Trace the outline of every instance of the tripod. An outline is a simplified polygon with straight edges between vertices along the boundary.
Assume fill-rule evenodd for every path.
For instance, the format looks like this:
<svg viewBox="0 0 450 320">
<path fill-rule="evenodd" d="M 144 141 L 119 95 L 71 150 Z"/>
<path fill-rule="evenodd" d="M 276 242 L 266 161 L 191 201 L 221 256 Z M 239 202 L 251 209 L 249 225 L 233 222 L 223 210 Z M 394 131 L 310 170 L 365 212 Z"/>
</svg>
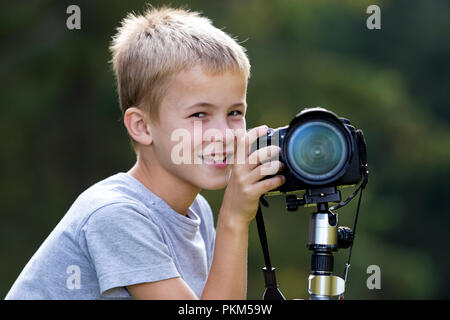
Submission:
<svg viewBox="0 0 450 320">
<path fill-rule="evenodd" d="M 335 296 L 343 295 L 345 288 L 345 280 L 337 276 L 333 275 L 334 261 L 333 253 L 342 248 L 348 248 L 353 243 L 354 233 L 349 227 L 338 227 L 338 216 L 329 209 L 328 202 L 341 202 L 340 191 L 333 187 L 326 188 L 312 189 L 307 190 L 303 198 L 299 199 L 294 195 L 287 196 L 286 201 L 287 207 L 289 211 L 296 211 L 299 205 L 304 205 L 317 204 L 317 211 L 311 214 L 309 222 L 309 234 L 307 248 L 313 252 L 311 258 L 311 274 L 308 278 L 308 291 L 311 300 L 328 300 Z"/>
<path fill-rule="evenodd" d="M 326 188 L 308 189 L 302 198 L 297 198 L 296 194 L 286 196 L 286 206 L 288 211 L 297 211 L 299 206 L 310 205 L 317 204 L 317 211 L 311 214 L 309 222 L 309 234 L 307 248 L 312 251 L 311 262 L 311 274 L 308 278 L 308 291 L 311 300 L 330 300 L 334 297 L 339 296 L 342 298 L 345 290 L 345 280 L 337 276 L 333 275 L 334 261 L 333 253 L 342 248 L 347 248 L 352 245 L 354 237 L 354 232 L 348 227 L 338 227 L 338 216 L 329 209 L 328 202 L 341 202 L 340 191 L 333 187 L 324 187 Z M 266 266 L 263 270 L 266 284 L 266 290 L 263 296 L 263 300 L 285 300 L 284 296 L 280 292 L 276 283 L 275 274 L 270 262 L 264 225 L 260 209 L 258 209 L 257 220 L 259 234 L 263 250 Z M 350 266 L 348 261 L 345 271 L 345 278 L 347 278 L 348 267 Z M 263 205 L 267 207 L 267 202 L 261 198 Z"/>
</svg>

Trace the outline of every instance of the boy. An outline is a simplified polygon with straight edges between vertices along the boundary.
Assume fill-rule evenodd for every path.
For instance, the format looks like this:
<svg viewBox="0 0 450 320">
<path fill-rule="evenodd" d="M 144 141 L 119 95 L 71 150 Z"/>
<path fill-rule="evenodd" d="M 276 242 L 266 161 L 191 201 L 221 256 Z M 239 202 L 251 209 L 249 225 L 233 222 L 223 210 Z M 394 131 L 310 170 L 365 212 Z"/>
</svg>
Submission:
<svg viewBox="0 0 450 320">
<path fill-rule="evenodd" d="M 210 21 L 195 12 L 168 8 L 151 9 L 140 16 L 130 15 L 124 19 L 111 45 L 113 67 L 116 75 L 120 104 L 126 127 L 137 156 L 136 164 L 126 173 L 121 172 L 95 184 L 80 195 L 64 217 L 24 268 L 8 294 L 6 299 L 95 299 L 118 298 L 154 299 L 246 299 L 248 226 L 256 213 L 260 195 L 284 183 L 282 175 L 261 181 L 264 175 L 275 174 L 283 165 L 278 161 L 263 162 L 279 154 L 280 147 L 270 146 L 248 154 L 249 145 L 268 131 L 266 126 L 258 127 L 245 134 L 246 92 L 250 66 L 243 48 L 225 33 L 211 25 Z M 227 186 L 215 230 L 210 205 L 199 193 L 201 189 L 219 189 Z M 176 161 L 178 146 L 172 136 L 181 130 L 184 134 L 183 161 Z M 207 130 L 214 131 L 213 137 L 205 139 Z"/>
</svg>

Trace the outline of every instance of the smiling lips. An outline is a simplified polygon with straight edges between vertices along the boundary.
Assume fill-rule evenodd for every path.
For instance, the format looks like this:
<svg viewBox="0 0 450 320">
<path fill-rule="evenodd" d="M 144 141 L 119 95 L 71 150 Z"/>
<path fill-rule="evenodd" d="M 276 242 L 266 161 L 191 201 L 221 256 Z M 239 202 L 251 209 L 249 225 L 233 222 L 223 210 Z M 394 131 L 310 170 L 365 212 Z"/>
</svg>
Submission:
<svg viewBox="0 0 450 320">
<path fill-rule="evenodd" d="M 227 153 L 217 154 L 213 154 L 215 153 L 208 155 L 202 155 L 202 159 L 210 159 L 217 162 L 219 161 L 223 162 L 226 158 L 227 157 Z"/>
<path fill-rule="evenodd" d="M 200 156 L 202 159 L 204 164 L 210 165 L 220 169 L 224 168 L 228 166 L 228 164 L 226 161 L 228 153 L 216 154 L 212 153 L 214 154 Z"/>
</svg>

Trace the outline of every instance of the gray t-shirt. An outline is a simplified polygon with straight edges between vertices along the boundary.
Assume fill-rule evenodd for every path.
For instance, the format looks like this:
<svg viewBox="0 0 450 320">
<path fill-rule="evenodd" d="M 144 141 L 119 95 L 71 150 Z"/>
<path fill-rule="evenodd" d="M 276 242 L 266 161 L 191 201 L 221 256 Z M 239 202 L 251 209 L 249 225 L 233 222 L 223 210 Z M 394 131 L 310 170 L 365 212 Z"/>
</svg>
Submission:
<svg viewBox="0 0 450 320">
<path fill-rule="evenodd" d="M 113 298 L 128 299 L 132 298 L 125 286 L 177 277 L 183 278 L 199 298 L 207 278 L 212 260 L 215 236 L 214 222 L 211 208 L 205 198 L 199 193 L 190 207 L 187 216 L 177 213 L 163 200 L 157 196 L 129 174 L 121 172 L 97 183 L 85 191 L 78 197 L 69 210 L 27 264 L 8 293 L 5 299 L 108 299 Z"/>
</svg>

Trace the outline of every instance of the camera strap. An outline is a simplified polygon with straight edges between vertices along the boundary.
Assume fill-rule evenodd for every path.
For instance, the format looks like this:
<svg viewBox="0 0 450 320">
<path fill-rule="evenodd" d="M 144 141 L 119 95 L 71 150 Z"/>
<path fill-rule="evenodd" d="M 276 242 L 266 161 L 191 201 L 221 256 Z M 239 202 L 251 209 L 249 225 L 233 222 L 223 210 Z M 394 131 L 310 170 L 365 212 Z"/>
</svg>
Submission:
<svg viewBox="0 0 450 320">
<path fill-rule="evenodd" d="M 349 198 L 347 198 L 344 202 L 348 203 L 357 193 L 359 191 L 360 195 L 358 201 L 355 218 L 353 229 L 353 239 L 355 239 L 356 233 L 356 229 L 358 220 L 361 201 L 362 197 L 362 193 L 366 186 L 368 182 L 368 178 L 369 170 L 368 172 L 367 150 L 366 143 L 363 134 L 361 130 L 357 130 L 356 133 L 359 141 L 360 151 L 360 159 L 361 167 L 363 174 L 363 180 L 360 185 Z M 346 265 L 344 271 L 344 283 L 347 283 L 351 257 L 352 256 L 352 252 L 354 241 L 353 242 L 349 249 L 349 253 Z M 339 298 L 340 300 L 344 300 L 344 294 L 341 294 Z M 330 210 L 334 208 L 333 206 Z M 339 206 L 340 204 L 336 205 Z"/>
<path fill-rule="evenodd" d="M 261 208 L 261 204 L 266 207 L 268 207 L 267 201 L 261 195 L 256 216 L 256 220 L 258 232 L 259 237 L 263 253 L 265 263 L 265 267 L 262 268 L 264 276 L 265 284 L 265 290 L 263 296 L 263 300 L 286 300 L 282 293 L 280 291 L 276 282 L 275 271 L 271 264 L 268 245 L 264 222 Z"/>
</svg>

